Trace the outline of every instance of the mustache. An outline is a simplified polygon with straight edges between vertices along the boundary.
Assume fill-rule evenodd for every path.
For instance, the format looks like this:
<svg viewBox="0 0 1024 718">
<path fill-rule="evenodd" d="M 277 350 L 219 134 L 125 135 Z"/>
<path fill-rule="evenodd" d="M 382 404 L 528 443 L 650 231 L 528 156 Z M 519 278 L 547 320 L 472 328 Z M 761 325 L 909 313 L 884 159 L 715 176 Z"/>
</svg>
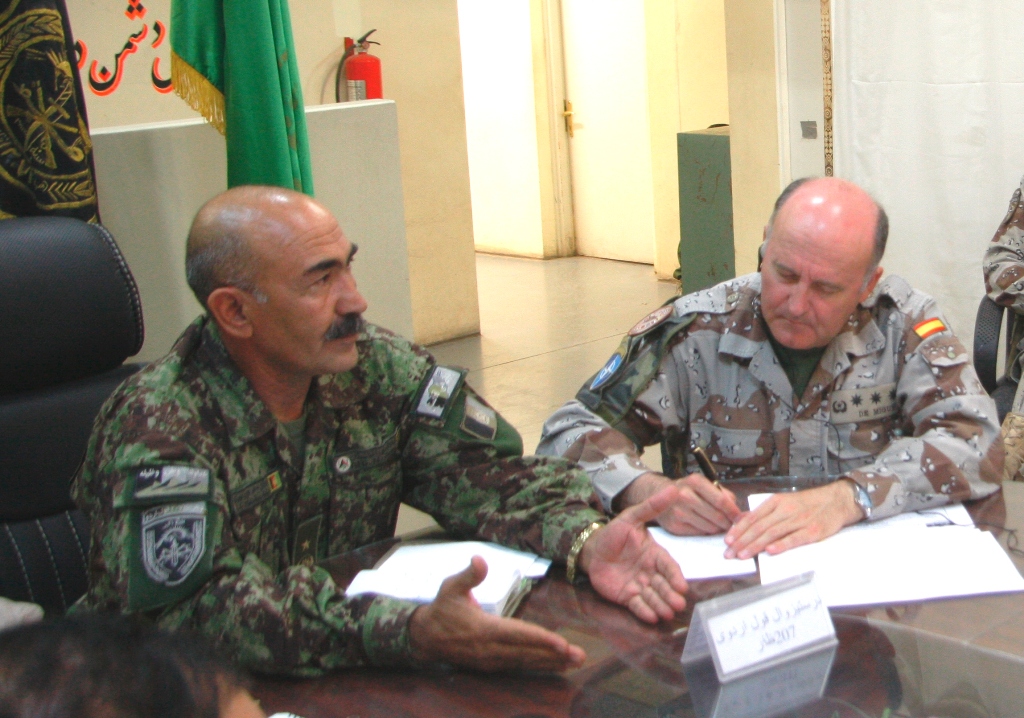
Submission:
<svg viewBox="0 0 1024 718">
<path fill-rule="evenodd" d="M 325 341 L 330 341 L 355 335 L 362 331 L 364 326 L 364 321 L 359 313 L 349 313 L 335 320 L 324 335 Z"/>
</svg>

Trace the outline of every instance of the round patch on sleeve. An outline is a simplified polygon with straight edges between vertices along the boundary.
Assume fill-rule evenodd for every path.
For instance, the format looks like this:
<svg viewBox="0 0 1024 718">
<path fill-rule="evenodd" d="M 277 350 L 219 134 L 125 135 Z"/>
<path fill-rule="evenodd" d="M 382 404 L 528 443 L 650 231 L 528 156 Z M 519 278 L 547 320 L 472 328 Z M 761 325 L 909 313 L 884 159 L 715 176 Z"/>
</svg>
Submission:
<svg viewBox="0 0 1024 718">
<path fill-rule="evenodd" d="M 674 311 L 673 305 L 669 304 L 654 311 L 642 319 L 628 331 L 628 336 L 638 336 L 657 326 L 673 315 Z"/>
<path fill-rule="evenodd" d="M 621 354 L 615 353 L 608 361 L 595 377 L 590 386 L 590 390 L 594 391 L 604 384 L 615 374 L 622 364 L 623 358 Z"/>
</svg>

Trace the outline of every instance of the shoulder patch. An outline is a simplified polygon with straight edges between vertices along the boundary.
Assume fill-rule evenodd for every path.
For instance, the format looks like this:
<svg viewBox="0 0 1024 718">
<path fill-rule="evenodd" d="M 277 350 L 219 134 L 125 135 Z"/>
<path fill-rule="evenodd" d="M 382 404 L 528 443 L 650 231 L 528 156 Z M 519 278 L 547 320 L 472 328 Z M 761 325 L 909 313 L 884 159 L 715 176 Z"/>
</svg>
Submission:
<svg viewBox="0 0 1024 718">
<path fill-rule="evenodd" d="M 446 413 L 464 377 L 465 372 L 440 365 L 436 365 L 423 385 L 419 395 L 415 411 L 419 415 L 434 419 L 441 419 Z"/>
<path fill-rule="evenodd" d="M 674 312 L 673 305 L 669 304 L 661 307 L 655 310 L 642 319 L 628 331 L 628 336 L 639 336 L 659 325 L 669 318 Z"/>
<path fill-rule="evenodd" d="M 210 470 L 203 468 L 179 465 L 165 465 L 141 468 L 135 474 L 133 498 L 138 501 L 160 501 L 181 498 L 207 498 L 210 490 Z"/>
<path fill-rule="evenodd" d="M 947 329 L 946 325 L 939 318 L 930 318 L 919 323 L 914 326 L 914 331 L 922 340 Z"/>
<path fill-rule="evenodd" d="M 464 417 L 461 426 L 462 430 L 485 441 L 492 441 L 496 437 L 498 426 L 497 415 L 495 411 L 467 393 L 465 403 Z"/>
<path fill-rule="evenodd" d="M 597 374 L 590 385 L 590 390 L 592 391 L 597 389 L 613 377 L 622 365 L 623 361 L 623 355 L 620 351 L 613 355 Z"/>
<path fill-rule="evenodd" d="M 141 515 L 142 564 L 146 574 L 154 583 L 169 587 L 179 586 L 191 575 L 206 551 L 207 506 L 205 502 L 163 505 L 144 510 Z"/>
</svg>

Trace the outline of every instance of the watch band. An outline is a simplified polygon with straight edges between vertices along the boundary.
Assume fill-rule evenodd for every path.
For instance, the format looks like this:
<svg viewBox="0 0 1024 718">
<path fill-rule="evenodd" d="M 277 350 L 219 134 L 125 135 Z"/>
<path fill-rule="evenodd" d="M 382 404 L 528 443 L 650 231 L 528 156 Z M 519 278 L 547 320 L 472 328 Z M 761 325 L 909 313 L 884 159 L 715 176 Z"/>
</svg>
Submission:
<svg viewBox="0 0 1024 718">
<path fill-rule="evenodd" d="M 578 534 L 573 543 L 568 554 L 566 564 L 566 575 L 569 583 L 574 583 L 576 578 L 577 568 L 577 561 L 580 554 L 585 543 L 595 531 L 607 524 L 603 522 L 594 522 Z"/>
<path fill-rule="evenodd" d="M 873 503 L 870 496 L 864 487 L 850 477 L 842 477 L 853 485 L 854 489 L 854 500 L 863 513 L 865 520 L 871 519 L 873 508 Z"/>
</svg>

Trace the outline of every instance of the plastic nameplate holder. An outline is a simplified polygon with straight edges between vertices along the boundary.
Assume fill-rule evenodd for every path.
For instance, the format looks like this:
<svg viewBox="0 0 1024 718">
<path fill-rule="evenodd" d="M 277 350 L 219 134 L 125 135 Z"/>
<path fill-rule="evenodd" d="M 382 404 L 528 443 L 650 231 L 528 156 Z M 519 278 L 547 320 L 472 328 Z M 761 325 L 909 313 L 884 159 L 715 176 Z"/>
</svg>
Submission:
<svg viewBox="0 0 1024 718">
<path fill-rule="evenodd" d="M 758 586 L 702 602 L 695 606 L 681 660 L 685 665 L 712 658 L 720 682 L 725 683 L 838 644 L 830 615 L 813 582 L 813 572 L 767 585 Z"/>
</svg>

